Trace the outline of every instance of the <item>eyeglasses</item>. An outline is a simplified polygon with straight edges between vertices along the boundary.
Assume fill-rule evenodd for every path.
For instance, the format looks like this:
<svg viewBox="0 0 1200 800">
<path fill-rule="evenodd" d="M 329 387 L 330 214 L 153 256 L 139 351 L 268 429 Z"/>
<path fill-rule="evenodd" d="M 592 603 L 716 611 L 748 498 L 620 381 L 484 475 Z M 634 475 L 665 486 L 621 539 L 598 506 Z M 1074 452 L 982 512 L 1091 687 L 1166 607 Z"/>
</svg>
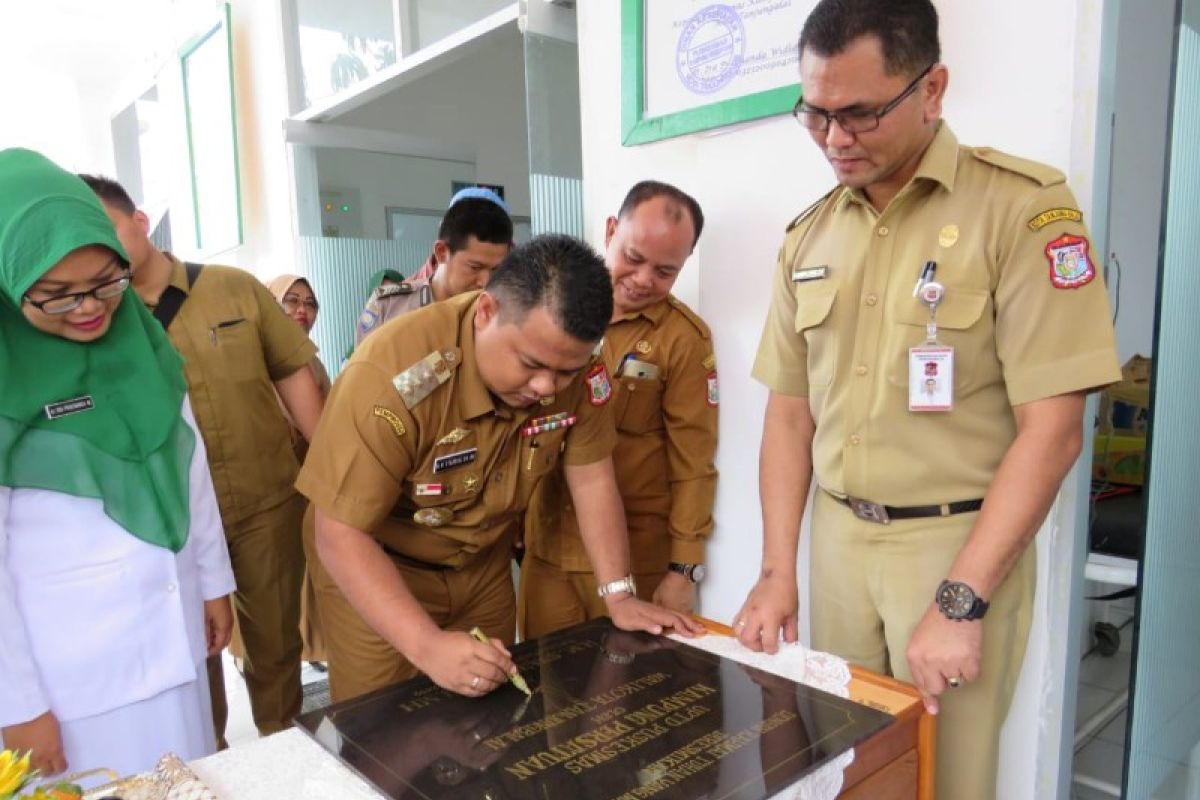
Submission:
<svg viewBox="0 0 1200 800">
<path fill-rule="evenodd" d="M 292 311 L 301 306 L 314 313 L 319 310 L 319 304 L 315 298 L 301 299 L 299 296 L 291 294 L 285 294 L 282 299 L 281 303 L 288 311 Z"/>
<path fill-rule="evenodd" d="M 125 271 L 121 276 L 112 280 L 102 283 L 87 291 L 61 295 L 40 301 L 35 301 L 26 294 L 23 299 L 43 313 L 50 315 L 59 315 L 68 313 L 80 307 L 86 298 L 93 297 L 98 300 L 106 300 L 119 296 L 129 287 L 131 280 L 131 275 L 129 271 Z"/>
<path fill-rule="evenodd" d="M 825 132 L 835 120 L 843 131 L 856 134 L 869 132 L 878 128 L 882 119 L 915 91 L 919 83 L 932 69 L 935 64 L 931 64 L 914 78 L 900 94 L 883 106 L 877 109 L 848 110 L 831 112 L 804 104 L 803 94 L 798 100 L 792 111 L 794 118 L 805 128 L 814 132 Z"/>
</svg>

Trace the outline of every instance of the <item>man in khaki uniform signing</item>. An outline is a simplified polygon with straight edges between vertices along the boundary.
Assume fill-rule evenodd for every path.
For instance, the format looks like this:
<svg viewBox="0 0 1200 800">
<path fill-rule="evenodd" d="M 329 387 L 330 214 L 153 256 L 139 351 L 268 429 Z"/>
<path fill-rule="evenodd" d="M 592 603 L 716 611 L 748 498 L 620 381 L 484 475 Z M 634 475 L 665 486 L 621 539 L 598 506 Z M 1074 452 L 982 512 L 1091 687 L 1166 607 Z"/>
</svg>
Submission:
<svg viewBox="0 0 1200 800">
<path fill-rule="evenodd" d="M 407 281 L 385 283 L 372 291 L 356 328 L 356 346 L 385 322 L 407 312 L 471 291 L 485 288 L 489 278 L 511 247 L 513 228 L 506 202 L 492 191 L 481 187 L 468 187 L 455 194 L 441 222 L 430 260 Z"/>
<path fill-rule="evenodd" d="M 245 650 L 244 673 L 256 727 L 262 736 L 287 728 L 301 708 L 299 602 L 304 563 L 298 532 L 305 504 L 292 485 L 299 468 L 280 400 L 303 435 L 311 437 L 323 402 L 309 363 L 317 350 L 299 326 L 286 316 L 269 291 L 250 274 L 231 267 L 186 265 L 170 254 L 157 250 L 148 239 L 149 221 L 118 183 L 104 178 L 82 176 L 100 198 L 131 260 L 134 290 L 165 325 L 170 339 L 183 356 L 191 401 L 207 452 L 237 585 L 233 603 Z M 223 747 L 227 712 L 220 656 L 208 660 L 217 742 Z"/>
<path fill-rule="evenodd" d="M 611 618 L 625 629 L 699 631 L 697 623 L 632 596 L 626 532 L 610 456 L 614 441 L 609 405 L 611 388 L 605 367 L 591 357 L 611 314 L 611 289 L 600 259 L 583 243 L 564 236 L 543 236 L 509 253 L 484 292 L 468 294 L 418 310 L 388 324 L 358 349 L 335 385 L 297 484 L 317 508 L 315 537 L 305 547 L 320 558 L 312 576 L 328 640 L 331 696 L 340 701 L 413 676 L 419 670 L 448 690 L 475 696 L 494 690 L 515 666 L 503 646 L 514 639 L 515 602 L 509 563 L 516 524 L 537 481 L 562 461 L 572 498 L 586 521 L 582 531 Z M 492 637 L 492 644 L 478 642 L 465 632 L 476 625 Z"/>
<path fill-rule="evenodd" d="M 938 714 L 937 798 L 983 800 L 996 796 L 998 739 L 1024 656 L 1035 582 L 1033 538 L 1081 448 L 1085 393 L 1120 379 L 1106 294 L 1078 205 L 1059 170 L 993 150 L 960 146 L 939 113 L 949 74 L 940 61 L 936 11 L 929 0 L 821 0 L 806 22 L 800 40 L 801 99 L 794 113 L 833 166 L 840 186 L 789 226 L 776 270 L 771 304 L 753 374 L 770 388 L 759 465 L 764 528 L 763 572 L 733 622 L 743 644 L 768 651 L 797 638 L 796 542 L 810 482 L 815 479 L 810 578 L 813 646 L 916 684 L 930 712 Z"/>
<path fill-rule="evenodd" d="M 713 527 L 712 511 L 715 492 L 718 394 L 716 365 L 709 328 L 693 311 L 669 293 L 704 227 L 700 205 L 690 196 L 670 184 L 644 180 L 628 192 L 617 215 L 606 220 L 606 260 L 613 288 L 613 314 L 605 336 L 601 357 L 613 379 L 613 413 L 619 437 L 612 458 L 629 529 L 632 570 L 640 597 L 682 612 L 694 611 L 697 583 L 703 578 L 705 542 Z M 523 637 L 531 638 L 605 614 L 579 531 L 579 521 L 565 493 L 561 473 L 554 473 L 537 488 L 526 522 L 526 554 L 521 570 L 519 625 Z"/>
</svg>

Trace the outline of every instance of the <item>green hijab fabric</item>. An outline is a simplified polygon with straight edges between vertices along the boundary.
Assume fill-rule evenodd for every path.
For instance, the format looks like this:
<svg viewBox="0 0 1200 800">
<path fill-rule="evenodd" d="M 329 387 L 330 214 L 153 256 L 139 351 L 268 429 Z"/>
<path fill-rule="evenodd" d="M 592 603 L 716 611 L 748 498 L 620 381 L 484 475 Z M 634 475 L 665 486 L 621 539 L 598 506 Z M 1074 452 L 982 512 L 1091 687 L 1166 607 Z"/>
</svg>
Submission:
<svg viewBox="0 0 1200 800">
<path fill-rule="evenodd" d="M 182 418 L 181 409 L 186 390 L 182 360 L 161 327 L 131 290 L 122 297 L 106 334 L 95 342 L 79 343 L 39 331 L 28 322 L 21 311 L 22 299 L 31 286 L 68 254 L 87 245 L 102 245 L 129 261 L 99 200 L 84 182 L 37 153 L 20 149 L 0 150 L 0 486 L 42 489 L 101 500 L 106 514 L 136 538 L 178 553 L 186 542 L 189 525 L 189 473 L 196 435 Z"/>
<path fill-rule="evenodd" d="M 389 279 L 397 283 L 401 283 L 405 281 L 404 277 L 399 271 L 392 269 L 381 269 L 372 274 L 370 278 L 369 289 L 371 292 L 380 287 L 385 279 Z"/>
</svg>

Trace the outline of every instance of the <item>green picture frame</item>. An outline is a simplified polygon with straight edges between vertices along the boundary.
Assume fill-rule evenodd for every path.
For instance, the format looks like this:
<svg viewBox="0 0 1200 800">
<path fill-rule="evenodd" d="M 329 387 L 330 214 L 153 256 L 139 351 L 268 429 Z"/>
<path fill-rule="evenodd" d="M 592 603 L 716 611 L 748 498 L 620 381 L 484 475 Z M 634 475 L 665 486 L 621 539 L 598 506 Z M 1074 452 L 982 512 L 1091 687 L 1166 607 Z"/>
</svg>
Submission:
<svg viewBox="0 0 1200 800">
<path fill-rule="evenodd" d="M 240 170 L 238 150 L 230 3 L 224 3 L 214 24 L 187 42 L 179 51 L 196 249 L 204 254 L 219 253 L 241 245 L 244 237 L 240 191 Z M 201 114 L 205 118 L 204 128 L 197 127 Z"/>
<path fill-rule="evenodd" d="M 621 0 L 622 114 L 622 145 L 634 146 L 729 125 L 790 113 L 799 95 L 800 82 L 655 117 L 645 116 L 645 0 Z"/>
</svg>

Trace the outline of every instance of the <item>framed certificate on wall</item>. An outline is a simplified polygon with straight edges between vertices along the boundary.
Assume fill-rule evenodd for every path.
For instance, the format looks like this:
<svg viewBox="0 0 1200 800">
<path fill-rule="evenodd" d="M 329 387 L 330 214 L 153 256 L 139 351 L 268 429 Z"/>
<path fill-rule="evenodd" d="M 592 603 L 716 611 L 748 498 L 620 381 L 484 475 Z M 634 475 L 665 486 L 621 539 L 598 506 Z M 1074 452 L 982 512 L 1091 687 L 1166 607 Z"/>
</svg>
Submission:
<svg viewBox="0 0 1200 800">
<path fill-rule="evenodd" d="M 207 256 L 241 245 L 242 228 L 230 26 L 230 5 L 222 5 L 218 21 L 191 41 L 180 51 L 185 117 L 197 250 Z"/>
<path fill-rule="evenodd" d="M 817 0 L 731 0 L 725 3 L 708 0 L 622 0 L 622 143 L 629 146 L 790 112 L 799 95 L 798 41 L 800 29 Z"/>
</svg>

